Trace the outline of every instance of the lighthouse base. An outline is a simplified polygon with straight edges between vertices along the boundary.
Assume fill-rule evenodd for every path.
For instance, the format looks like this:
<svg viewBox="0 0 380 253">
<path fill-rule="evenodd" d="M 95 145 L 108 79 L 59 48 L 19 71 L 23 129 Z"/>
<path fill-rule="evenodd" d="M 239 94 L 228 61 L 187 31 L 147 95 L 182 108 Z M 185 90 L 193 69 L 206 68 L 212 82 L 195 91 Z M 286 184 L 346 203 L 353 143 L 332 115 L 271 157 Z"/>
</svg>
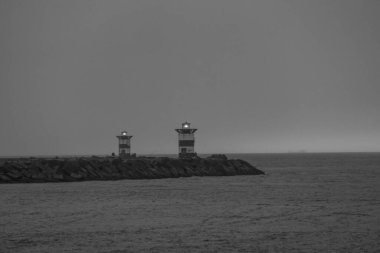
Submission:
<svg viewBox="0 0 380 253">
<path fill-rule="evenodd" d="M 195 159 L 199 158 L 197 154 L 198 153 L 179 153 L 179 158 L 182 159 Z"/>
</svg>

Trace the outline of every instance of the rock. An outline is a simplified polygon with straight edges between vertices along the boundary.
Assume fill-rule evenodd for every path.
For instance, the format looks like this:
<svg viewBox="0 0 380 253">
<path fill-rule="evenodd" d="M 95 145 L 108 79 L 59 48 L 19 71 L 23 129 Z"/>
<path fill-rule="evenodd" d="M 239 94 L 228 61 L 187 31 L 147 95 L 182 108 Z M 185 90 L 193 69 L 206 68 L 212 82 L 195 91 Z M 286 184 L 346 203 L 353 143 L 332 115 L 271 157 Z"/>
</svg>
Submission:
<svg viewBox="0 0 380 253">
<path fill-rule="evenodd" d="M 11 177 L 10 177 L 5 174 L 0 174 L 0 182 L 8 182 L 6 183 L 11 182 L 13 181 Z"/>
<path fill-rule="evenodd" d="M 96 180 L 135 179 L 147 179 L 170 178 L 197 176 L 222 176 L 245 175 L 259 175 L 265 173 L 242 160 L 230 160 L 224 155 L 217 154 L 207 158 L 189 159 L 176 159 L 164 157 L 129 158 L 125 160 L 112 158 L 101 158 L 97 157 L 76 159 L 26 159 L 14 161 L 10 163 L 4 162 L 0 165 L 0 183 L 27 182 L 46 182 L 69 181 Z"/>
<path fill-rule="evenodd" d="M 209 159 L 224 160 L 228 160 L 227 156 L 223 154 L 214 154 L 206 158 Z"/>
</svg>

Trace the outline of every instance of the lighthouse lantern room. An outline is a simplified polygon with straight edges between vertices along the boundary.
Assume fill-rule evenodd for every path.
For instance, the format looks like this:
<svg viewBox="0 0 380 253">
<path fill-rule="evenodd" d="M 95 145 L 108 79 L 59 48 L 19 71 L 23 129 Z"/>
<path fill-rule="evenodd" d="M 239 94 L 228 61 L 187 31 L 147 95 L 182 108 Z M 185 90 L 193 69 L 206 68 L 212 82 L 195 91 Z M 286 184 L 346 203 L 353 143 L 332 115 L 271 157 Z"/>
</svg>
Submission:
<svg viewBox="0 0 380 253">
<path fill-rule="evenodd" d="M 190 123 L 186 122 L 183 123 L 182 124 L 182 128 L 178 129 L 175 129 L 178 134 L 179 148 L 178 152 L 179 154 L 179 158 L 192 158 L 197 157 L 197 155 L 194 150 L 194 141 L 195 143 L 194 133 L 198 130 L 190 127 Z"/>
<path fill-rule="evenodd" d="M 122 157 L 130 156 L 130 148 L 131 150 L 130 143 L 130 139 L 133 137 L 129 135 L 128 136 L 127 131 L 122 131 L 120 135 L 117 136 L 119 143 L 119 156 Z"/>
</svg>

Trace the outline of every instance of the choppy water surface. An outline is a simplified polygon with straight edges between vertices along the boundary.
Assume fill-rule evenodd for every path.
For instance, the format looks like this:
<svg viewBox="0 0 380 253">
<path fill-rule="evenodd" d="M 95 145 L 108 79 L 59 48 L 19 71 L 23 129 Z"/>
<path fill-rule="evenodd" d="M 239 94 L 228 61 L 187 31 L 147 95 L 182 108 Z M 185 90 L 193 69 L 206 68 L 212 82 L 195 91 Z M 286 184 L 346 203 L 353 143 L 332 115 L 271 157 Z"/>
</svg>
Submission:
<svg viewBox="0 0 380 253">
<path fill-rule="evenodd" d="M 243 158 L 265 171 L 267 176 L 205 177 L 147 180 L 96 181 L 73 183 L 57 183 L 0 185 L 0 252 L 202 252 L 375 252 L 380 250 L 380 153 L 366 154 L 294 154 L 230 155 L 230 157 Z"/>
</svg>

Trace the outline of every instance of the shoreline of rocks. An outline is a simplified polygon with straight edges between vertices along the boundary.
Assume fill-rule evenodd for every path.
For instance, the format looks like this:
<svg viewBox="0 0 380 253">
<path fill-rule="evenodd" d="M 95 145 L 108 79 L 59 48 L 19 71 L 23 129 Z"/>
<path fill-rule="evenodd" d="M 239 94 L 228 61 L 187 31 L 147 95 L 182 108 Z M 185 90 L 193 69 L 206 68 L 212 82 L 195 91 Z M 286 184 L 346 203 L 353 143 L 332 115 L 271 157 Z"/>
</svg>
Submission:
<svg viewBox="0 0 380 253">
<path fill-rule="evenodd" d="M 243 160 L 237 159 L 229 159 L 224 155 L 213 155 L 207 158 L 183 159 L 161 157 L 140 157 L 124 159 L 116 158 L 96 158 L 50 159 L 45 158 L 4 160 L 0 166 L 0 183 L 17 183 L 50 182 L 70 182 L 96 180 L 148 179 L 172 178 L 198 176 L 223 176 L 246 175 L 260 175 L 265 173 Z"/>
</svg>

